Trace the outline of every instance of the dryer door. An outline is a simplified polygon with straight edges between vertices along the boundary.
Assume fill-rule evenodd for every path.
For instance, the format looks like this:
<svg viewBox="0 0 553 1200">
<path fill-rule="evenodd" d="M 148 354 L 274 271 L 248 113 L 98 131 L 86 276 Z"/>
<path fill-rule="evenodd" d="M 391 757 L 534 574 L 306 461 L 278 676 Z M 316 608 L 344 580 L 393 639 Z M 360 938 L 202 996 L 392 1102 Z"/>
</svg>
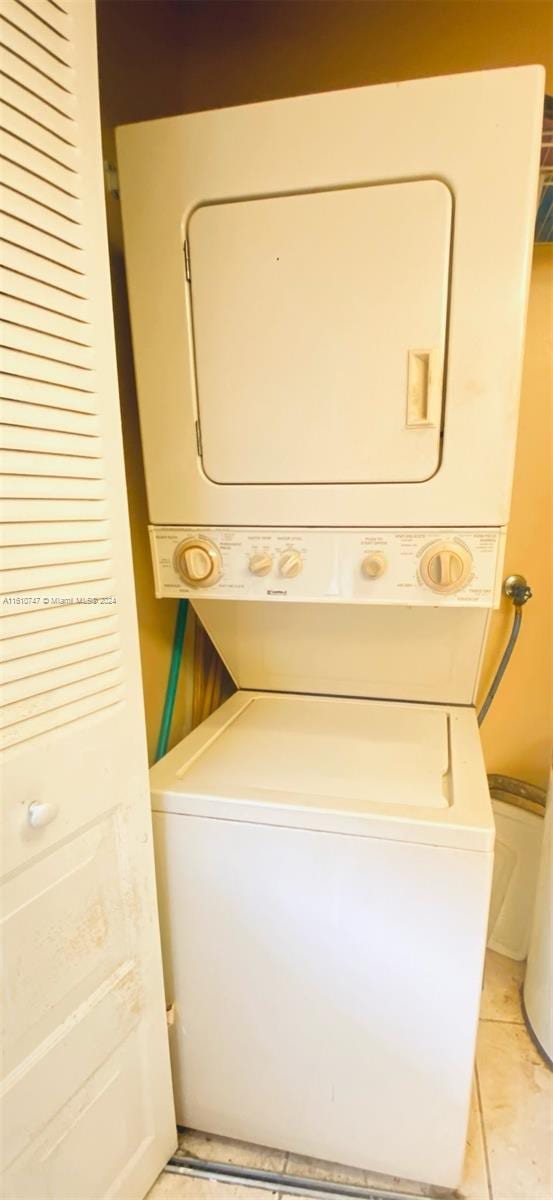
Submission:
<svg viewBox="0 0 553 1200">
<path fill-rule="evenodd" d="M 218 484 L 280 484 L 414 482 L 430 478 L 439 466 L 451 230 L 451 194 L 444 182 L 429 179 L 204 205 L 194 210 L 188 226 L 195 363 L 203 468 L 209 479 Z"/>
</svg>

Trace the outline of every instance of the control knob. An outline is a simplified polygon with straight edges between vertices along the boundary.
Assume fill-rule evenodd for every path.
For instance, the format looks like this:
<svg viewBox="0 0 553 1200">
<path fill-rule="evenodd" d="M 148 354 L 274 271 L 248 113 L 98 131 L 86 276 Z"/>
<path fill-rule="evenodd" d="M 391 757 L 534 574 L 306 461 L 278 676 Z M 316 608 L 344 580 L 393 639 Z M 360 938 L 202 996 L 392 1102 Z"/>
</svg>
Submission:
<svg viewBox="0 0 553 1200">
<path fill-rule="evenodd" d="M 222 569 L 221 555 L 217 546 L 207 539 L 200 537 L 186 539 L 178 545 L 173 556 L 173 564 L 177 572 L 189 586 L 201 588 L 213 586 L 220 577 Z"/>
<path fill-rule="evenodd" d="M 362 574 L 369 580 L 377 579 L 383 575 L 387 568 L 387 561 L 383 553 L 375 551 L 368 554 L 363 558 L 361 565 Z"/>
<path fill-rule="evenodd" d="M 249 569 L 252 574 L 256 576 L 266 576 L 271 571 L 273 563 L 272 556 L 264 552 L 257 552 L 250 557 L 249 564 Z"/>
<path fill-rule="evenodd" d="M 279 562 L 279 569 L 280 575 L 286 578 L 292 578 L 297 576 L 301 571 L 303 567 L 303 563 L 301 555 L 297 550 L 288 550 L 281 555 Z"/>
<path fill-rule="evenodd" d="M 434 591 L 445 594 L 455 592 L 461 589 L 469 579 L 472 567 L 472 558 L 468 550 L 457 542 L 436 542 L 428 547 L 422 557 L 420 565 L 420 572 L 423 582 Z"/>
</svg>

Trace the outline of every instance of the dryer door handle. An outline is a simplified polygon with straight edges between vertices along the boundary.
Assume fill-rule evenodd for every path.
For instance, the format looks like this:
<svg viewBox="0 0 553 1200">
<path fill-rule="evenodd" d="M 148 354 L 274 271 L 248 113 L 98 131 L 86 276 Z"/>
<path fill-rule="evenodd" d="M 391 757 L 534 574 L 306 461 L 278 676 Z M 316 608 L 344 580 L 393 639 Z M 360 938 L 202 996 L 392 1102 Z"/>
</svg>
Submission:
<svg viewBox="0 0 553 1200">
<path fill-rule="evenodd" d="M 406 428 L 438 427 L 441 419 L 443 378 L 443 362 L 440 347 L 427 350 L 410 350 L 408 356 L 408 373 Z"/>
</svg>

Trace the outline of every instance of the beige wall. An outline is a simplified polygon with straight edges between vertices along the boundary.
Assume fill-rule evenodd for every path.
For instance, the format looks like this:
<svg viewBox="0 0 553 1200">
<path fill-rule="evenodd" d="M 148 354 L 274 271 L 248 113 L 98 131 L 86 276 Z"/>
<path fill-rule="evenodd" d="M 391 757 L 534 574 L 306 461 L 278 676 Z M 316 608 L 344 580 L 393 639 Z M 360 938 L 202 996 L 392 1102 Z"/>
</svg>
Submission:
<svg viewBox="0 0 553 1200">
<path fill-rule="evenodd" d="M 511 517 L 504 573 L 519 572 L 527 576 L 535 595 L 524 610 L 522 631 L 506 677 L 482 729 L 484 750 L 488 771 L 514 775 L 545 787 L 551 755 L 552 705 L 552 651 L 551 642 L 553 610 L 551 456 L 551 409 L 553 386 L 553 246 L 535 246 L 527 329 L 526 348 Z M 505 601 L 501 611 L 494 616 L 482 679 L 482 691 L 488 686 L 507 637 L 513 608 Z"/>
<path fill-rule="evenodd" d="M 535 62 L 547 64 L 549 92 L 553 91 L 553 8 L 540 0 L 274 0 L 99 0 L 99 28 L 101 87 L 107 151 L 113 153 L 111 131 L 114 124 L 199 109 L 419 76 Z M 536 249 L 531 291 L 527 346 L 512 518 L 506 568 L 527 574 L 536 594 L 525 613 L 522 635 L 507 678 L 482 731 L 488 769 L 517 775 L 544 785 L 551 745 L 551 506 L 550 483 L 552 364 L 552 248 Z M 117 339 L 122 361 L 122 395 L 149 737 L 153 744 L 167 667 L 174 610 L 172 602 L 153 602 L 145 530 L 145 505 L 120 260 L 115 254 Z M 506 636 L 511 613 L 506 606 L 494 619 L 483 684 L 488 682 Z M 119 218 L 114 202 L 110 204 L 110 235 L 115 252 L 121 248 Z M 185 715 L 181 697 L 174 737 L 181 735 Z"/>
</svg>

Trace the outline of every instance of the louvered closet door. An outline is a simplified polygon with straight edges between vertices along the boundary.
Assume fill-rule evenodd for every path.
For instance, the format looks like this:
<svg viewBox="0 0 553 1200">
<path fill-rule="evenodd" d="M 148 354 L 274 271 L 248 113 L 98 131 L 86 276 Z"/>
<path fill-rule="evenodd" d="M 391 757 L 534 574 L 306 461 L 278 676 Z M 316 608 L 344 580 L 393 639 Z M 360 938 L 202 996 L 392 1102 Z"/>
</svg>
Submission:
<svg viewBox="0 0 553 1200">
<path fill-rule="evenodd" d="M 1 706 L 3 835 L 1 904 L 4 977 L 3 1188 L 8 1200 L 92 1200 L 142 1197 L 173 1149 L 175 1140 L 154 887 L 145 739 L 118 405 L 101 170 L 93 0 L 1 0 L 0 228 L 2 485 Z"/>
</svg>

